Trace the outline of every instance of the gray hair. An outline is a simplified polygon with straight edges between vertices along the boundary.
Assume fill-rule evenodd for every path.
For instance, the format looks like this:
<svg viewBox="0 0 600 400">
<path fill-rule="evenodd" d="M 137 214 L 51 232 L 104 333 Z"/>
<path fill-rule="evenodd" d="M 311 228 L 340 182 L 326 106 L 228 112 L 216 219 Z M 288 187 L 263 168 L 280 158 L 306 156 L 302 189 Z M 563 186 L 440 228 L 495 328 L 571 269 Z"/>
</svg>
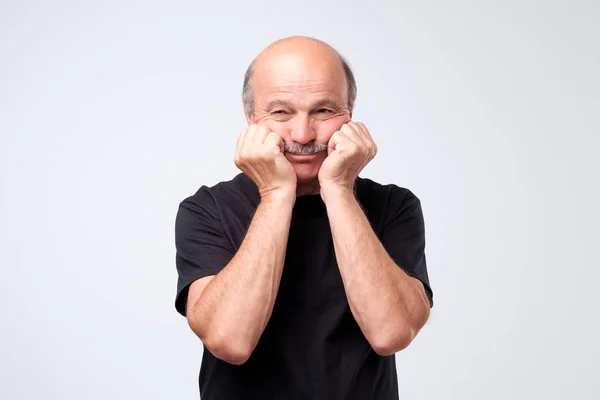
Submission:
<svg viewBox="0 0 600 400">
<path fill-rule="evenodd" d="M 244 78 L 242 92 L 242 100 L 244 107 L 248 114 L 253 115 L 255 110 L 254 103 L 254 97 L 252 85 L 252 80 L 255 70 L 257 58 L 255 58 L 249 65 L 245 73 Z M 338 52 L 334 50 L 342 65 L 347 83 L 347 94 L 348 92 L 347 104 L 349 111 L 352 112 L 357 96 L 357 87 L 355 78 L 349 62 Z"/>
</svg>

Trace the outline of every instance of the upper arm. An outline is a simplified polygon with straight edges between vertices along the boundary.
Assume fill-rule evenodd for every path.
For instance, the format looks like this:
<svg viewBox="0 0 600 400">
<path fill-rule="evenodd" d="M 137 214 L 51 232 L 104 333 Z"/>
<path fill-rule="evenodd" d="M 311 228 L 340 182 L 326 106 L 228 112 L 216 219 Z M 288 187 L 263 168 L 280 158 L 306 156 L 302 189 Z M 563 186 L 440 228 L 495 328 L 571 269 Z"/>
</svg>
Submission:
<svg viewBox="0 0 600 400">
<path fill-rule="evenodd" d="M 178 276 L 175 306 L 178 312 L 183 316 L 187 316 L 187 306 L 195 304 L 211 279 L 226 266 L 234 255 L 234 250 L 220 220 L 214 199 L 205 191 L 201 189 L 193 198 L 184 200 L 179 206 L 175 227 L 176 263 Z"/>
<path fill-rule="evenodd" d="M 409 190 L 402 194 L 400 188 L 394 186 L 389 197 L 385 223 L 381 235 L 381 241 L 387 252 L 397 265 L 413 278 L 418 288 L 424 292 L 431 308 L 433 304 L 433 293 L 430 285 L 425 254 L 425 224 L 420 200 Z"/>
<path fill-rule="evenodd" d="M 186 315 L 189 319 L 189 315 L 187 315 L 187 311 L 197 303 L 206 288 L 211 281 L 214 277 L 214 275 L 209 275 L 211 276 L 206 276 L 198 279 L 193 282 L 189 285 L 186 304 Z"/>
</svg>

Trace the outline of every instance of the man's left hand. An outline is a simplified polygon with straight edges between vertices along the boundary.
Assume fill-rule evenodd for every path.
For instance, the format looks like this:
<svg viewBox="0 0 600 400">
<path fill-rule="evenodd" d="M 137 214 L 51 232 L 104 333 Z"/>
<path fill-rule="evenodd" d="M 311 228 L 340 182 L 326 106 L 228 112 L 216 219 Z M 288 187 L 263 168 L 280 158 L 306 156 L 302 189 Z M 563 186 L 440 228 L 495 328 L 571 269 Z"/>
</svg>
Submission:
<svg viewBox="0 0 600 400">
<path fill-rule="evenodd" d="M 335 132 L 330 139 L 328 145 L 328 155 L 322 164 L 318 174 L 319 183 L 322 189 L 328 190 L 328 188 L 345 189 L 353 189 L 354 183 L 359 174 L 362 170 L 375 156 L 377 152 L 377 147 L 365 125 L 360 122 L 351 121 L 341 126 L 339 131 Z"/>
</svg>

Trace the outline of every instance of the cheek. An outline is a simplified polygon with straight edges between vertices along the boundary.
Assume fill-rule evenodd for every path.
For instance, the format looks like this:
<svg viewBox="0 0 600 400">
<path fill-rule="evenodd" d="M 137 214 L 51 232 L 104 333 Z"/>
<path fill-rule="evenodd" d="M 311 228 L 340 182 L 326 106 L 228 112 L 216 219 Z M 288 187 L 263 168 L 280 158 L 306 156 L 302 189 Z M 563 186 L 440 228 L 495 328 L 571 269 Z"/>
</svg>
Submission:
<svg viewBox="0 0 600 400">
<path fill-rule="evenodd" d="M 321 121 L 317 129 L 317 141 L 324 143 L 328 142 L 331 137 L 333 133 L 339 130 L 343 124 L 347 123 L 350 119 L 347 115 L 329 119 L 325 121 Z"/>
<path fill-rule="evenodd" d="M 271 120 L 264 120 L 260 121 L 256 121 L 261 125 L 264 125 L 271 131 L 276 133 L 285 140 L 289 138 L 291 130 L 289 122 L 282 122 Z"/>
</svg>

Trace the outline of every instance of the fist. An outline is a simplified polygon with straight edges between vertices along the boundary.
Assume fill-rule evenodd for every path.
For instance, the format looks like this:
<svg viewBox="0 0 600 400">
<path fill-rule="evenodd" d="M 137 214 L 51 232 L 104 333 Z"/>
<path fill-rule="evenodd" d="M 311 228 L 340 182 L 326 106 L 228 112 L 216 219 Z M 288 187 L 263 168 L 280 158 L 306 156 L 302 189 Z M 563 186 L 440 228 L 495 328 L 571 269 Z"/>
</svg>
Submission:
<svg viewBox="0 0 600 400">
<path fill-rule="evenodd" d="M 377 147 L 365 125 L 359 122 L 350 121 L 333 134 L 328 143 L 328 156 L 324 161 L 319 171 L 318 177 L 321 188 L 329 186 L 352 189 L 355 181 L 362 169 L 374 158 L 377 153 Z"/>
<path fill-rule="evenodd" d="M 261 198 L 276 192 L 296 192 L 296 174 L 291 164 L 284 155 L 284 143 L 279 135 L 268 130 L 265 126 L 253 124 L 247 127 L 238 138 L 234 158 L 235 165 L 243 172 L 257 185 Z"/>
</svg>

